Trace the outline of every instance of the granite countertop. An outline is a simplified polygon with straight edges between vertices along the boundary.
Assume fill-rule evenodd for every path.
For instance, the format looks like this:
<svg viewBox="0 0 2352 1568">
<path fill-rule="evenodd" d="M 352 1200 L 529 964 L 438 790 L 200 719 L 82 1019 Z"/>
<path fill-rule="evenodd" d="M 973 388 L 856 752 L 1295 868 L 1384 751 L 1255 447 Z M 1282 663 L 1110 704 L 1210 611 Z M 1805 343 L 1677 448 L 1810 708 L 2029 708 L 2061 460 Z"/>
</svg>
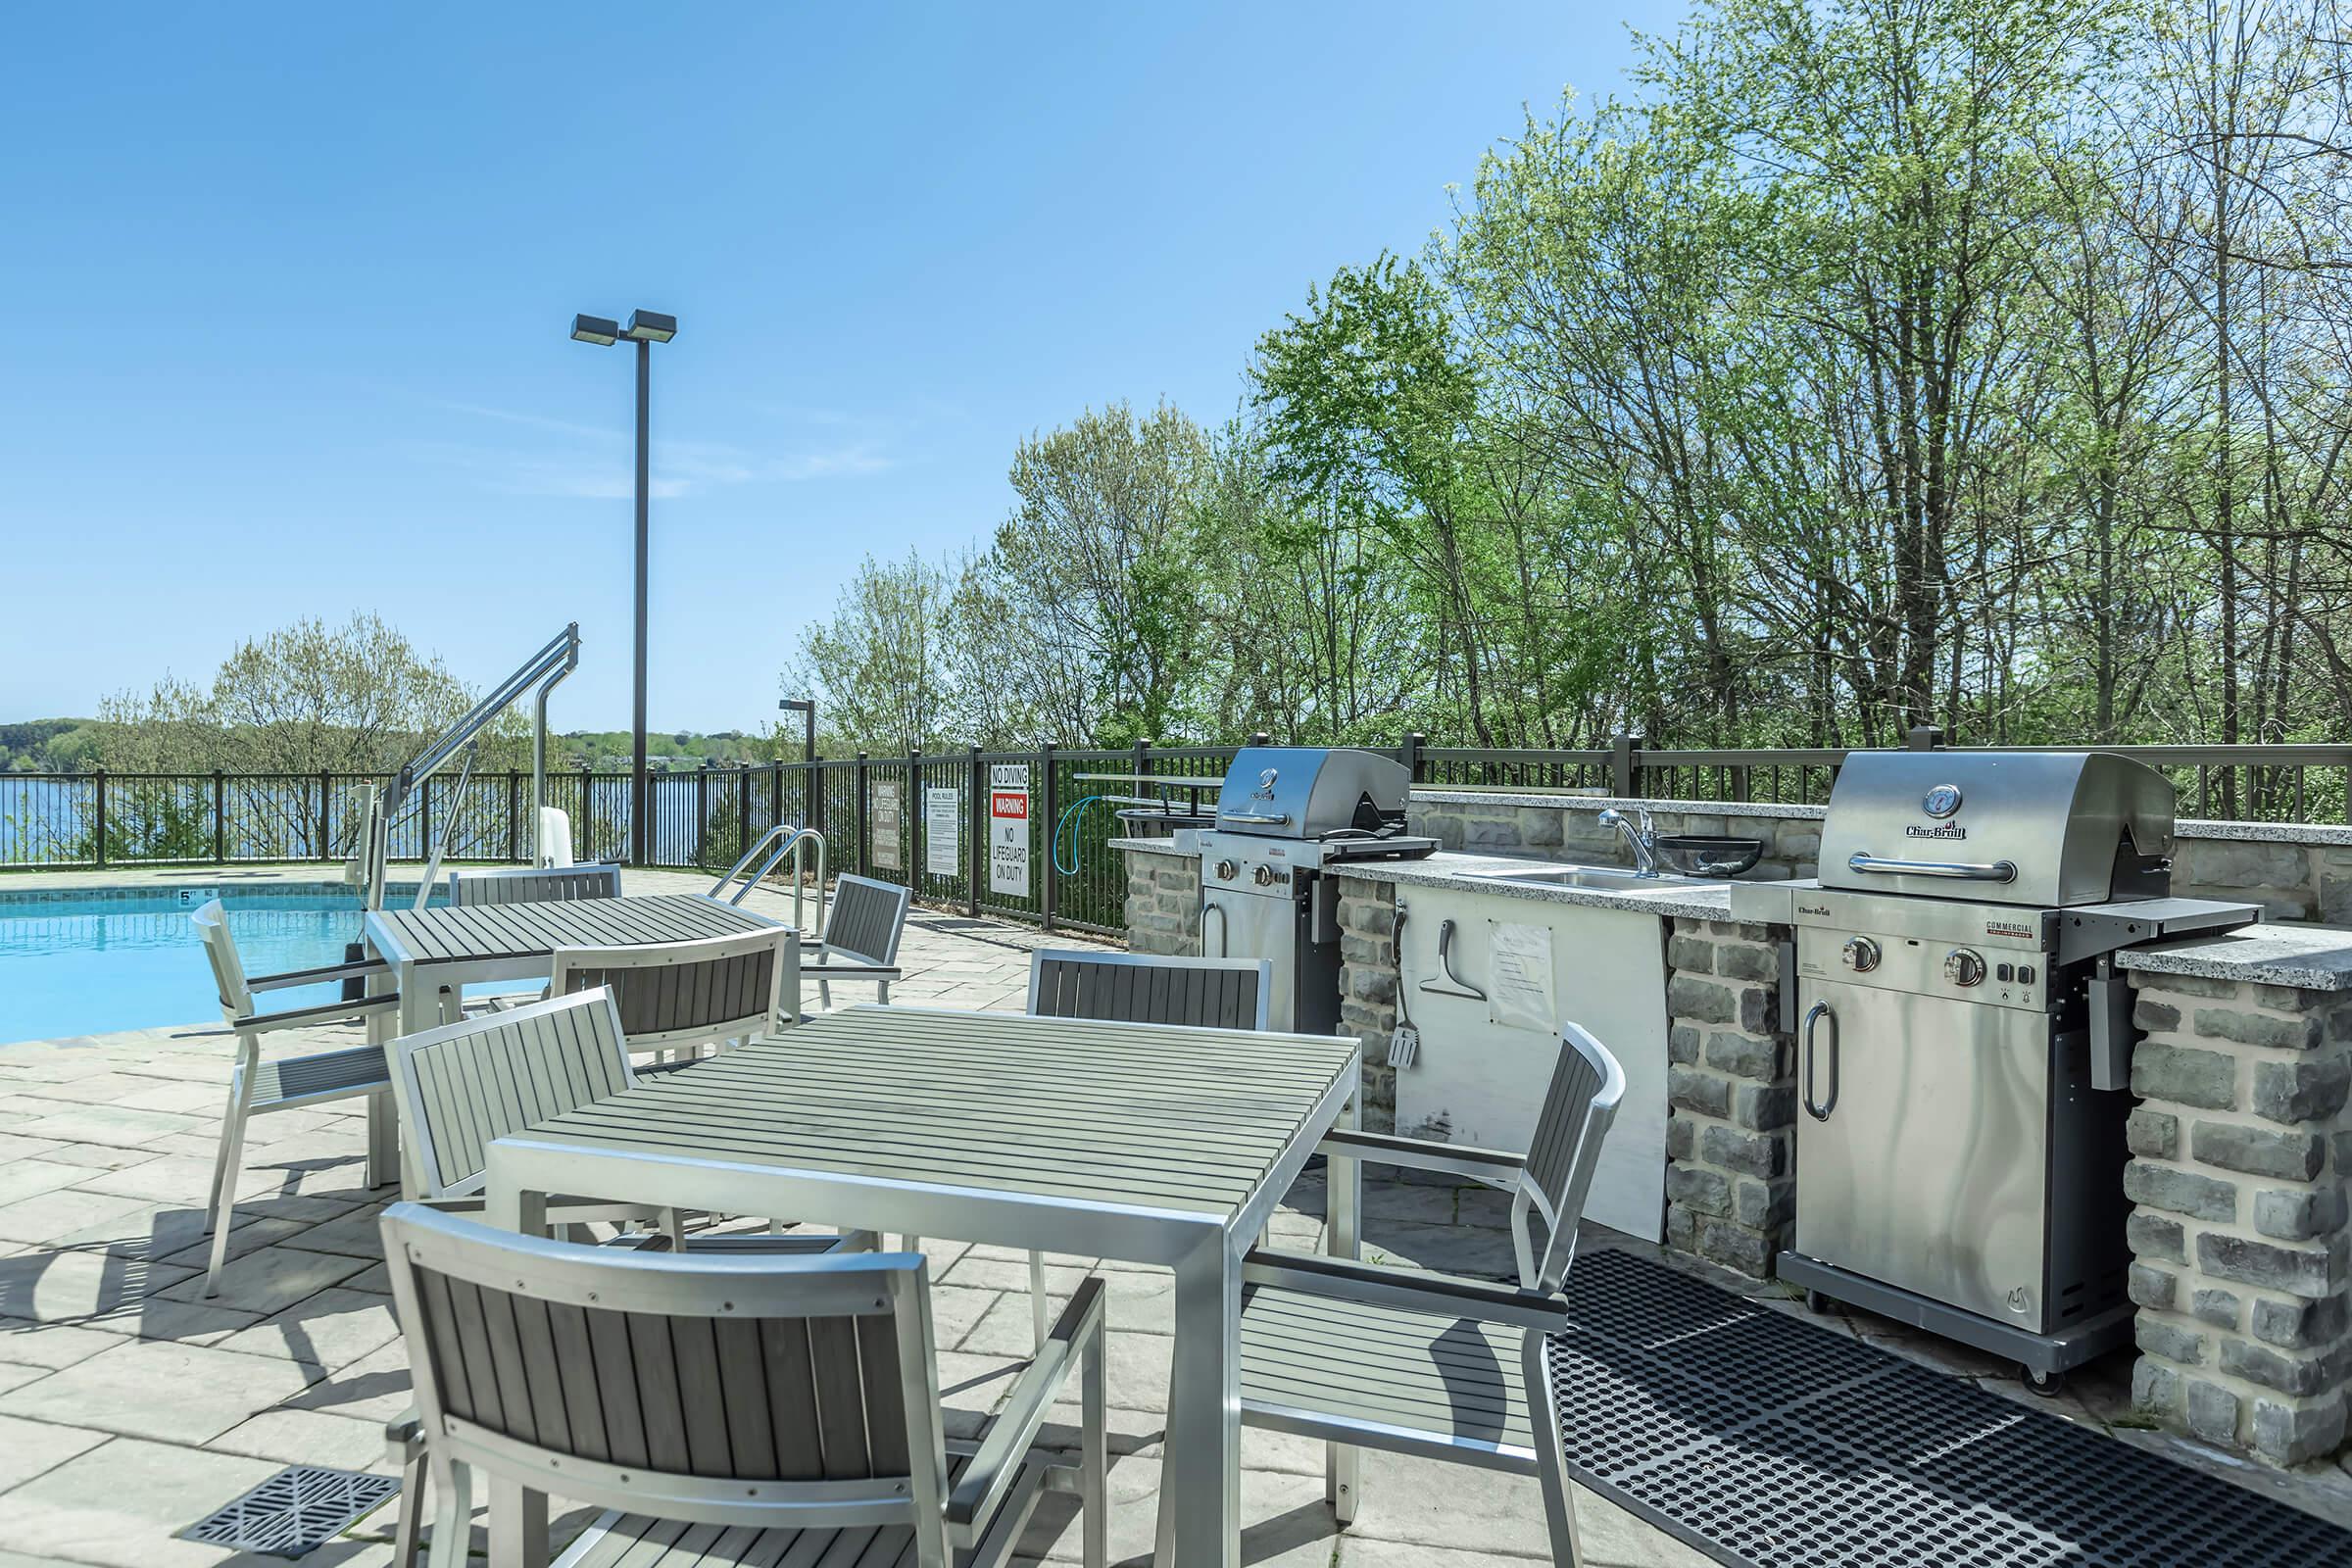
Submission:
<svg viewBox="0 0 2352 1568">
<path fill-rule="evenodd" d="M 2253 924 L 2217 936 L 2192 938 L 2126 950 L 2116 956 L 2116 966 L 2129 971 L 2238 981 L 2323 991 L 2352 990 L 2352 930 L 2311 923 Z"/>
<path fill-rule="evenodd" d="M 1512 871 L 1555 869 L 1568 862 L 1534 858 L 1442 851 L 1420 859 L 1352 861 L 1340 867 L 1337 874 L 1402 885 L 1446 887 L 1508 898 L 1694 919 L 1721 920 L 1730 918 L 1730 898 L 1727 883 L 1662 878 L 1652 886 L 1634 884 L 1622 889 L 1578 887 L 1540 882 L 1519 882 L 1500 879 Z"/>
</svg>

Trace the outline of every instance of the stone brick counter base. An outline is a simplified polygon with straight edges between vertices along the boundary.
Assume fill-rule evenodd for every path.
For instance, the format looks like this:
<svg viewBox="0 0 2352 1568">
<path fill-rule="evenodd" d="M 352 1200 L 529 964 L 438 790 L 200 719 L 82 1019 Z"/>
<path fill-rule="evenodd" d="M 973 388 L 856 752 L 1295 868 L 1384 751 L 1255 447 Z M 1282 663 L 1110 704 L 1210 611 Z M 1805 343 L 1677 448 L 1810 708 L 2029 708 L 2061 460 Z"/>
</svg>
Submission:
<svg viewBox="0 0 2352 1568">
<path fill-rule="evenodd" d="M 1178 956 L 1200 956 L 1200 862 L 1197 855 L 1150 852 L 1130 848 L 1125 852 L 1128 879 L 1125 912 L 1131 950 L 1139 954 Z"/>
<path fill-rule="evenodd" d="M 1769 1276 L 1793 1213 L 1793 1146 L 1796 1098 L 1791 1042 L 1778 1027 L 1782 977 L 1774 927 L 1678 918 L 1668 943 L 1669 1119 L 1667 1131 L 1667 1235 L 1670 1245 L 1752 1276 Z"/>
<path fill-rule="evenodd" d="M 1338 879 L 1338 916 L 1341 929 L 1341 1031 L 1353 1034 L 1363 1043 L 1363 1126 L 1371 1131 L 1394 1132 L 1396 1069 L 1387 1064 L 1389 1043 L 1397 1020 L 1398 964 L 1396 948 L 1396 885 L 1344 876 Z"/>
<path fill-rule="evenodd" d="M 2126 1191 L 2136 1206 L 2129 1222 L 2132 1298 L 2137 1307 L 2134 1404 L 2173 1430 L 2286 1465 L 2330 1453 L 2346 1436 L 2346 1380 L 2352 1369 L 2352 1325 L 2347 1322 L 2346 1173 L 2352 1154 L 2344 1108 L 2352 1083 L 2352 1000 L 2336 994 L 2166 974 L 2140 975 L 2134 1022 L 2146 1034 L 2133 1054 L 2132 1089 L 2143 1102 L 2131 1117 Z"/>
</svg>

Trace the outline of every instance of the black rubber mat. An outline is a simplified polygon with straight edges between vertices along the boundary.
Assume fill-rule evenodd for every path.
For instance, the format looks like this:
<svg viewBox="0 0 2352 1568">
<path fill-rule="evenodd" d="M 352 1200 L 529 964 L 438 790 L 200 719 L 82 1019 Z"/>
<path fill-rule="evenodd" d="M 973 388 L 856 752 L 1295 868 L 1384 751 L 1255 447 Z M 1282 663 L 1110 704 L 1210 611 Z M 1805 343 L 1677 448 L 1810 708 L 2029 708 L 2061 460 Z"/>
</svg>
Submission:
<svg viewBox="0 0 2352 1568">
<path fill-rule="evenodd" d="M 2352 1568 L 2352 1533 L 2129 1444 L 1627 1253 L 1599 1250 L 1580 1257 L 1570 1275 L 1575 1329 L 1550 1341 L 1549 1359 L 1569 1469 L 1579 1482 L 1733 1568 Z"/>
</svg>

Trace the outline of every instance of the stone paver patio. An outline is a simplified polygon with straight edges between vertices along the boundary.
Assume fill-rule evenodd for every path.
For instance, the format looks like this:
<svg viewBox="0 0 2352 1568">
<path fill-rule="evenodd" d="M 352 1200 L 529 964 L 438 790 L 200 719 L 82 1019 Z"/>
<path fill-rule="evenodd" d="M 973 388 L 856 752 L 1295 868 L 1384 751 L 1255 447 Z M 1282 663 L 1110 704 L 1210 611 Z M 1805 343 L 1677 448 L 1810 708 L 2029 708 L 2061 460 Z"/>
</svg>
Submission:
<svg viewBox="0 0 2352 1568">
<path fill-rule="evenodd" d="M 175 1534 L 289 1462 L 388 1471 L 382 1424 L 406 1408 L 409 1388 L 374 1220 L 388 1194 L 363 1188 L 364 1127 L 358 1104 L 256 1119 L 220 1296 L 202 1297 L 203 1208 L 232 1040 L 215 1021 L 0 1047 L 0 1568 L 58 1563 L 144 1568 L 280 1562 L 179 1540 Z M 1540 1559 L 1547 1548 L 1535 1481 L 1368 1454 L 1359 1518 L 1343 1537 L 1324 1506 L 1320 1445 L 1251 1430 L 1244 1440 L 1244 1560 L 1287 1568 L 1464 1568 Z M 1143 1562 L 1150 1552 L 1170 1359 L 1170 1283 L 1164 1271 L 1056 1257 L 1050 1280 L 1065 1292 L 1094 1267 L 1105 1274 L 1111 1327 L 1112 1560 Z M 970 1425 L 993 1406 L 1029 1345 L 1025 1258 L 1005 1250 L 931 1245 L 942 1389 Z M 917 910 L 906 936 L 893 1001 L 1020 1009 L 1030 950 L 1073 938 Z M 1503 1205 L 1451 1188 L 1366 1180 L 1366 1251 L 1393 1260 L 1500 1277 L 1512 1269 Z M 1587 1561 L 1600 1567 L 1704 1564 L 1704 1557 L 1597 1498 L 1578 1495 Z M 389 1506 L 306 1559 L 321 1568 L 389 1563 Z M 1065 1499 L 1049 1499 L 1023 1546 L 1039 1560 L 1076 1560 L 1078 1537 Z M 2347 1518 L 2340 1471 L 2258 1480 L 2300 1504 Z M 1322 1194 L 1310 1177 L 1274 1223 L 1279 1243 L 1316 1246 Z M 209 885 L 247 881 L 246 871 L 76 877 L 85 885 L 192 877 Z M 630 872 L 629 892 L 702 891 L 704 878 Z M 2109 1425 L 2114 1393 L 2095 1384 L 2067 1413 Z M 289 1054 L 354 1042 L 355 1029 L 273 1040 Z M 190 1018 L 206 1017 L 209 981 L 190 953 Z M 1853 1330 L 1909 1351 L 1919 1348 L 1887 1325 L 1856 1322 Z M 761 890 L 754 906 L 789 914 L 790 899 Z M 1954 1366 L 2003 1388 L 1999 1368 Z M 1588 1246 L 1633 1245 L 1596 1231 Z M 276 874 L 316 880 L 315 865 Z M 2150 1433 L 2129 1439 L 2181 1448 Z"/>
</svg>

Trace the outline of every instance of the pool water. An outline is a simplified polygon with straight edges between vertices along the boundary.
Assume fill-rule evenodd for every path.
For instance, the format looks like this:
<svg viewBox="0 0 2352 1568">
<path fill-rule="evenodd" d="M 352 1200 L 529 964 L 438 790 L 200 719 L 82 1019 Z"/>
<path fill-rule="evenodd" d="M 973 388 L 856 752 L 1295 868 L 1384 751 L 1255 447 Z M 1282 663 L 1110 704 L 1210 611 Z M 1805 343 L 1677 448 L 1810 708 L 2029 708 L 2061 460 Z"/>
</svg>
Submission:
<svg viewBox="0 0 2352 1568">
<path fill-rule="evenodd" d="M 342 962 L 346 945 L 360 938 L 362 911 L 356 892 L 321 882 L 293 888 L 185 888 L 123 896 L 60 899 L 0 891 L 0 1044 L 168 1025 L 220 1023 L 220 1009 L 210 968 L 189 915 L 211 898 L 220 896 L 247 973 L 254 976 Z M 325 984 L 264 993 L 259 1006 L 271 1012 L 336 1000 L 340 986 Z"/>
</svg>

